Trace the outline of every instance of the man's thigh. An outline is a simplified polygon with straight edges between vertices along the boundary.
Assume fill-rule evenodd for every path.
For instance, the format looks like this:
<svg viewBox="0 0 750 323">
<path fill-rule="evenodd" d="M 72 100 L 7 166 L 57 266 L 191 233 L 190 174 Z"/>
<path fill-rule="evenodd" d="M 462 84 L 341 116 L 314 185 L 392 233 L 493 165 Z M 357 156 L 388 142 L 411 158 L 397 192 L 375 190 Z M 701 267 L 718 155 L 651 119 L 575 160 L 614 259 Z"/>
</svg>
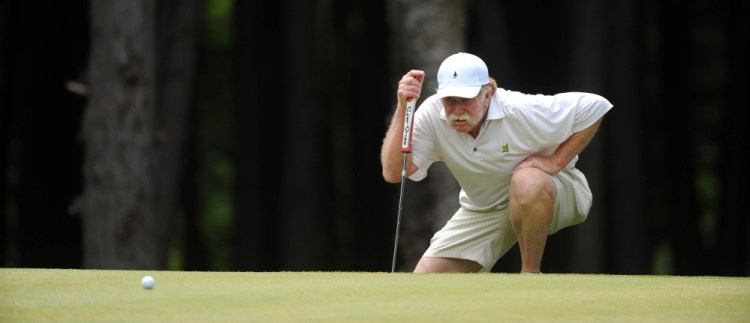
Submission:
<svg viewBox="0 0 750 323">
<path fill-rule="evenodd" d="M 587 217 L 592 204 L 592 195 L 585 176 L 578 169 L 571 169 L 559 173 L 552 178 L 557 188 L 557 193 L 553 208 L 554 213 L 552 222 L 549 227 L 548 234 L 552 234 L 564 228 L 584 222 Z"/>
</svg>

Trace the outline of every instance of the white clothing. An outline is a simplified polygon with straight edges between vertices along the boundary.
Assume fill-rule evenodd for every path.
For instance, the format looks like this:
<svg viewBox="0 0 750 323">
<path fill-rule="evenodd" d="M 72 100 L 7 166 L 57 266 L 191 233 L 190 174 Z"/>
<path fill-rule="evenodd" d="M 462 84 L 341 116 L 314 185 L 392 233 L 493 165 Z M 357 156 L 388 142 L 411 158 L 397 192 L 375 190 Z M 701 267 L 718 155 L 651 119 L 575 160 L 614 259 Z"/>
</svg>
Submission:
<svg viewBox="0 0 750 323">
<path fill-rule="evenodd" d="M 410 176 L 410 180 L 419 181 L 426 177 L 428 168 L 435 162 L 443 160 L 462 188 L 459 197 L 460 206 L 466 210 L 479 212 L 497 210 L 508 203 L 508 191 L 512 170 L 530 155 L 549 156 L 572 135 L 590 126 L 611 109 L 612 104 L 602 97 L 594 94 L 574 92 L 551 95 L 530 95 L 498 88 L 491 98 L 486 120 L 476 139 L 467 133 L 456 132 L 447 122 L 442 102 L 433 95 L 425 100 L 415 112 L 412 142 L 412 161 L 420 169 Z M 564 169 L 574 168 L 577 160 L 576 155 Z"/>
<path fill-rule="evenodd" d="M 423 256 L 428 257 L 456 258 L 472 260 L 478 263 L 483 267 L 482 271 L 491 271 L 495 263 L 517 243 L 517 236 L 511 224 L 508 204 L 496 210 L 481 212 L 471 211 L 461 208 L 457 211 L 441 230 L 434 234 L 426 251 Z M 585 177 L 578 169 L 567 169 L 552 176 L 557 192 L 553 207 L 553 217 L 547 232 L 549 236 L 564 228 L 585 222 L 592 203 L 592 195 Z"/>
</svg>

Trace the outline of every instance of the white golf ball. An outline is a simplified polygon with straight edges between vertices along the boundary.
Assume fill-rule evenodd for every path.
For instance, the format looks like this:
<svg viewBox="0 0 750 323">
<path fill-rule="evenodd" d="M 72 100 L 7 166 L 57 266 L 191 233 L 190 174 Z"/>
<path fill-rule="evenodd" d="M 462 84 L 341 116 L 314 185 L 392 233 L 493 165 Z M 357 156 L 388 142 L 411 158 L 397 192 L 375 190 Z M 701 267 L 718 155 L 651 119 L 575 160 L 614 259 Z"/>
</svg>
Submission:
<svg viewBox="0 0 750 323">
<path fill-rule="evenodd" d="M 142 278 L 141 283 L 142 287 L 145 289 L 151 289 L 154 287 L 155 283 L 155 279 L 151 276 L 146 276 Z"/>
</svg>

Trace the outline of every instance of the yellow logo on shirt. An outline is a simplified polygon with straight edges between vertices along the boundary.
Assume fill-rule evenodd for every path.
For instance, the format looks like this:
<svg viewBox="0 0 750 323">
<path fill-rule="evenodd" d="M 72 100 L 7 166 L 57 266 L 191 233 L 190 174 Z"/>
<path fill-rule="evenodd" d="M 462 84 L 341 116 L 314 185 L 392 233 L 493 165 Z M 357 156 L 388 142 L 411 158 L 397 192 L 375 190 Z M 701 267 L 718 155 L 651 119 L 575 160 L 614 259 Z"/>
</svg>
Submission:
<svg viewBox="0 0 750 323">
<path fill-rule="evenodd" d="M 505 153 L 509 152 L 509 146 L 508 144 L 504 144 L 502 147 L 502 152 Z"/>
</svg>

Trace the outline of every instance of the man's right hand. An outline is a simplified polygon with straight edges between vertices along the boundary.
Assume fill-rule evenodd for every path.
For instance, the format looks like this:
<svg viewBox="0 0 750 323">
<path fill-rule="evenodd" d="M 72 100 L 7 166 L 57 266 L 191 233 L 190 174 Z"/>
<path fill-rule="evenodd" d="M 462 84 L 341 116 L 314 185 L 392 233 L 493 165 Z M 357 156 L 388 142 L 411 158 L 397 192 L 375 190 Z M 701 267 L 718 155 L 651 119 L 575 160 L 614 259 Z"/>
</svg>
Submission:
<svg viewBox="0 0 750 323">
<path fill-rule="evenodd" d="M 401 142 L 404 129 L 404 117 L 407 99 L 411 98 L 416 99 L 420 97 L 422 85 L 424 78 L 424 72 L 420 70 L 411 70 L 403 76 L 399 83 L 397 92 L 398 104 L 385 138 L 381 150 L 381 161 L 383 169 L 383 176 L 387 183 L 396 183 L 401 180 L 402 160 Z M 407 176 L 412 174 L 418 170 L 416 166 L 411 160 L 411 154 L 407 154 Z"/>
<path fill-rule="evenodd" d="M 398 103 L 398 107 L 405 108 L 407 99 L 410 98 L 418 99 L 420 96 L 425 74 L 424 71 L 418 70 L 411 70 L 403 76 L 399 83 L 397 93 Z"/>
</svg>

